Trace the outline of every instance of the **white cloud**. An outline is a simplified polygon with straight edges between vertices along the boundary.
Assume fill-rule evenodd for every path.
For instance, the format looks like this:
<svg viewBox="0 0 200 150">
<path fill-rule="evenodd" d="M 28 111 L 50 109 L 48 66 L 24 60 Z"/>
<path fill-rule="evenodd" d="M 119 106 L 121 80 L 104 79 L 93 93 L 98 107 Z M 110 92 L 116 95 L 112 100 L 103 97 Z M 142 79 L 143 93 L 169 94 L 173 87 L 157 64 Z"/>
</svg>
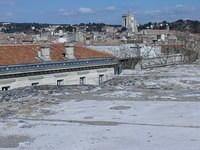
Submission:
<svg viewBox="0 0 200 150">
<path fill-rule="evenodd" d="M 115 6 L 110 6 L 104 9 L 107 9 L 105 10 L 113 11 L 117 9 Z"/>
<path fill-rule="evenodd" d="M 14 14 L 11 12 L 7 12 L 5 15 L 8 17 L 12 17 Z"/>
<path fill-rule="evenodd" d="M 186 7 L 182 4 L 178 4 L 177 6 L 176 4 L 176 8 L 182 8 Z"/>
<path fill-rule="evenodd" d="M 150 10 L 142 11 L 137 13 L 137 17 L 139 21 L 139 22 L 144 23 L 144 21 L 145 20 L 146 20 L 145 22 L 150 21 L 161 21 L 165 20 L 172 21 L 180 19 L 187 19 L 187 18 L 199 20 L 200 12 L 200 7 L 196 6 L 184 5 L 180 4 L 173 7 L 159 8 L 161 9 L 155 10 Z"/>
<path fill-rule="evenodd" d="M 94 13 L 94 10 L 90 8 L 80 8 L 79 7 L 78 12 L 84 14 Z"/>
<path fill-rule="evenodd" d="M 0 6 L 14 6 L 16 3 L 13 1 L 7 1 L 9 0 L 5 1 L 3 0 L 1 1 L 0 2 Z"/>
<path fill-rule="evenodd" d="M 59 13 L 64 16 L 70 16 L 75 14 L 75 12 L 73 11 L 69 11 L 65 9 L 62 8 L 58 10 Z"/>
<path fill-rule="evenodd" d="M 147 15 L 152 15 L 161 13 L 161 10 L 148 10 L 143 13 Z"/>
<path fill-rule="evenodd" d="M 67 11 L 65 9 L 61 8 L 57 11 L 62 12 Z"/>
<path fill-rule="evenodd" d="M 58 11 L 59 14 L 63 16 L 72 16 L 80 14 L 91 14 L 95 12 L 93 9 L 89 8 L 81 8 L 72 10 L 68 10 L 66 9 L 60 8 Z"/>
</svg>

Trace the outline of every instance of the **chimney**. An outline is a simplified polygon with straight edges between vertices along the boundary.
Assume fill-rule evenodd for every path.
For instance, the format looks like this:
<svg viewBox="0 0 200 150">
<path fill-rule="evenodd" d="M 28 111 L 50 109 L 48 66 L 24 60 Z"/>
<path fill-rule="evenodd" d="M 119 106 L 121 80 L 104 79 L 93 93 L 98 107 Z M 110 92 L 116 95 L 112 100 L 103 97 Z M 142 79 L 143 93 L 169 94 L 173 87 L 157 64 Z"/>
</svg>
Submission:
<svg viewBox="0 0 200 150">
<path fill-rule="evenodd" d="M 74 52 L 74 44 L 70 43 L 71 44 L 65 44 L 65 57 L 68 59 L 75 59 Z"/>
<path fill-rule="evenodd" d="M 45 44 L 43 44 L 42 46 L 41 44 L 40 51 L 38 53 L 38 57 L 43 60 L 46 61 L 51 61 L 50 54 L 50 49 L 49 45 Z"/>
</svg>

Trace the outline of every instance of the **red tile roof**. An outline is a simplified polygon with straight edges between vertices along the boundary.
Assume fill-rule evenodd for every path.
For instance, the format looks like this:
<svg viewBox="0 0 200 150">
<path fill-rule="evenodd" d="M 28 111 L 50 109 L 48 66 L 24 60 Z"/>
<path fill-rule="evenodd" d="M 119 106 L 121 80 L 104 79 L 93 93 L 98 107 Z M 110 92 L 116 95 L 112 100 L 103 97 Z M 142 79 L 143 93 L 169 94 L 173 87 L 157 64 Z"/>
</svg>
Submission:
<svg viewBox="0 0 200 150">
<path fill-rule="evenodd" d="M 107 53 L 94 50 L 89 48 L 85 48 L 80 46 L 75 46 L 75 54 L 74 54 L 77 59 L 82 59 L 97 58 L 108 58 L 115 57 L 111 54 Z"/>
<path fill-rule="evenodd" d="M 66 60 L 65 55 L 65 53 L 64 44 L 50 44 L 50 47 L 51 51 L 50 49 L 51 60 L 54 61 L 59 61 Z"/>
<path fill-rule="evenodd" d="M 0 65 L 6 65 L 17 64 L 21 64 L 36 63 L 41 62 L 40 60 L 35 58 L 36 57 L 38 52 L 40 48 L 40 46 L 36 45 L 25 45 L 27 46 L 21 45 L 18 45 L 14 46 L 0 46 Z"/>
<path fill-rule="evenodd" d="M 23 64 L 27 64 L 43 62 L 37 57 L 38 55 L 38 51 L 40 51 L 40 45 L 7 45 L 5 46 L 0 46 L 0 65 L 6 65 Z M 101 52 L 87 48 L 80 46 L 75 46 L 74 50 L 74 54 L 76 59 L 80 59 L 99 58 L 111 58 L 114 56 L 113 55 L 103 52 Z M 65 55 L 65 51 L 64 44 L 59 44 L 61 43 L 57 44 L 50 44 L 50 50 L 51 60 L 54 61 L 61 61 L 66 60 Z"/>
</svg>

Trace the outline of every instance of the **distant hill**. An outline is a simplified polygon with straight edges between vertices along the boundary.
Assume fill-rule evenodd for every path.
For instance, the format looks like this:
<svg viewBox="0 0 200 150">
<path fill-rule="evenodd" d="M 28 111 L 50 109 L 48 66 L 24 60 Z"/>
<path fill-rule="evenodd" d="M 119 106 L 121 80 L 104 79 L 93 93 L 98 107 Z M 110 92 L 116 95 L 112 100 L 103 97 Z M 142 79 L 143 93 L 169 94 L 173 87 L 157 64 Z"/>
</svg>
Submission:
<svg viewBox="0 0 200 150">
<path fill-rule="evenodd" d="M 172 22 L 167 22 L 167 21 L 152 23 L 153 22 L 146 23 L 148 24 L 139 25 L 139 30 L 146 29 L 165 29 L 169 28 L 171 30 L 175 30 L 185 32 L 187 31 L 193 33 L 200 33 L 200 21 L 192 20 L 179 20 Z"/>
<path fill-rule="evenodd" d="M 170 23 L 169 26 L 170 24 L 170 29 L 175 30 L 184 31 L 182 32 L 188 31 L 192 33 L 200 33 L 200 21 L 186 20 L 178 20 L 178 21 Z"/>
<path fill-rule="evenodd" d="M 47 28 L 51 26 L 57 26 L 59 27 L 55 30 L 57 31 L 61 30 L 60 29 L 71 32 L 75 30 L 75 27 L 83 28 L 88 32 L 102 32 L 103 27 L 108 26 L 112 27 L 116 27 L 118 28 L 122 26 L 120 25 L 110 25 L 102 23 L 82 23 L 73 25 L 65 24 L 51 24 L 31 23 L 10 23 L 0 22 L 0 24 L 1 32 L 8 33 L 20 33 L 18 32 L 31 33 L 33 34 L 38 33 L 45 32 L 45 28 Z M 193 33 L 200 33 L 200 21 L 192 20 L 176 20 L 178 21 L 170 22 L 165 21 L 159 22 L 151 22 L 144 24 L 138 26 L 139 30 L 148 29 L 158 29 L 163 30 L 169 28 L 170 30 L 174 30 L 186 32 L 187 31 Z"/>
<path fill-rule="evenodd" d="M 55 31 L 59 32 L 58 31 L 60 30 L 72 32 L 76 30 L 75 26 L 76 27 L 85 28 L 85 30 L 88 32 L 93 32 L 91 31 L 98 32 L 102 32 L 103 27 L 107 26 L 118 27 L 121 25 L 107 25 L 103 23 L 82 23 L 73 25 L 65 24 L 49 24 L 31 23 L 8 23 L 0 22 L 0 24 L 1 32 L 8 33 L 17 33 L 21 32 L 26 33 L 41 33 L 42 31 L 46 32 L 45 31 L 44 29 L 49 27 L 52 26 L 58 26 Z"/>
<path fill-rule="evenodd" d="M 0 24 L 1 30 L 1 32 L 8 33 L 17 33 L 21 32 L 28 33 L 39 33 L 40 30 L 44 28 L 49 27 L 49 24 L 45 24 L 33 23 L 5 23 L 1 22 Z"/>
</svg>

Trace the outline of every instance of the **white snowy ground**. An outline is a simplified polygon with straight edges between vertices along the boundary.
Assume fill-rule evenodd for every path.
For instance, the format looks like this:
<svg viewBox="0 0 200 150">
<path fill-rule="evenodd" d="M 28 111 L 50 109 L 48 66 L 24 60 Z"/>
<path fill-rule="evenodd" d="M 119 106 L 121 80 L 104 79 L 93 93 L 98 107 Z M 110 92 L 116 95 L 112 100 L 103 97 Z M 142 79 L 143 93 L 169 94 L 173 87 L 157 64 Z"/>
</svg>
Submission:
<svg viewBox="0 0 200 150">
<path fill-rule="evenodd" d="M 166 75 L 172 77 L 169 77 L 151 81 L 154 84 L 166 84 L 164 81 L 180 86 L 184 89 L 188 88 L 188 92 L 180 96 L 188 96 L 188 101 L 179 101 L 174 92 L 170 99 L 165 97 L 167 101 L 159 101 L 160 97 L 156 97 L 158 101 L 137 101 L 133 99 L 137 97 L 145 99 L 144 95 L 146 91 L 135 92 L 125 91 L 125 87 L 119 87 L 110 92 L 101 93 L 102 99 L 94 100 L 90 98 L 84 97 L 78 99 L 74 98 L 72 100 L 60 103 L 51 107 L 43 108 L 50 111 L 54 111 L 54 115 L 42 115 L 34 114 L 30 115 L 18 114 L 5 120 L 0 122 L 0 146 L 2 145 L 1 138 L 12 136 L 18 137 L 23 136 L 28 137 L 27 140 L 18 140 L 18 146 L 9 147 L 9 143 L 5 144 L 0 150 L 80 150 L 200 150 L 200 100 L 192 101 L 193 98 L 198 99 L 200 92 L 198 93 L 200 79 L 198 77 L 200 74 L 200 68 L 188 65 L 188 66 L 169 67 L 157 69 L 153 71 L 139 72 L 140 75 L 145 74 L 154 74 L 158 71 L 160 76 Z M 123 74 L 130 75 L 138 74 L 133 71 L 127 71 Z M 124 100 L 125 96 L 129 95 L 130 100 Z M 190 95 L 190 94 L 193 89 L 197 89 L 194 94 Z M 97 95 L 96 91 L 90 94 Z M 191 67 L 186 71 L 187 67 Z M 114 97 L 118 100 L 113 100 Z"/>
</svg>

